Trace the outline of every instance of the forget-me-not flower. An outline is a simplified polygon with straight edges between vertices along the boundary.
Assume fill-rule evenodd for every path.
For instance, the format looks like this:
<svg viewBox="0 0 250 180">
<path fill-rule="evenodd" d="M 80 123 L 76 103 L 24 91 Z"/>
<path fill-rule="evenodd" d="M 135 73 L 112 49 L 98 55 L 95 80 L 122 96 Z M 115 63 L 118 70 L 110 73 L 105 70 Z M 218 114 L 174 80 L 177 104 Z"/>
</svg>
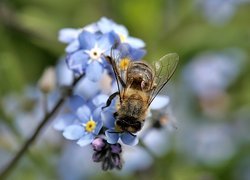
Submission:
<svg viewBox="0 0 250 180">
<path fill-rule="evenodd" d="M 81 146 L 84 146 L 90 144 L 98 134 L 102 126 L 102 123 L 100 115 L 97 111 L 99 110 L 97 109 L 92 109 L 86 105 L 83 106 L 77 109 L 77 114 L 76 114 L 78 122 L 73 124 L 69 126 L 64 129 L 63 135 L 66 139 L 73 140 L 77 140 L 77 144 Z"/>
<path fill-rule="evenodd" d="M 80 49 L 77 51 L 73 53 L 68 55 L 67 62 L 68 65 L 70 69 L 77 73 L 81 74 L 84 72 L 86 73 L 86 77 L 93 81 L 98 81 L 100 78 L 104 70 L 104 68 L 107 62 L 106 61 L 103 55 L 104 54 L 109 50 L 110 50 L 113 45 L 116 41 L 117 38 L 114 32 L 107 33 L 103 35 L 94 34 L 90 32 L 86 31 L 82 31 L 82 32 L 79 36 Z"/>
<path fill-rule="evenodd" d="M 54 126 L 57 130 L 61 130 L 63 131 L 63 135 L 66 139 L 73 140 L 77 140 L 77 144 L 81 146 L 84 146 L 90 144 L 99 133 L 103 125 L 103 122 L 101 112 L 101 108 L 108 97 L 105 95 L 101 94 L 90 100 L 86 101 L 81 98 L 78 96 L 74 96 L 74 98 L 69 102 L 69 106 L 71 106 L 71 110 L 68 113 L 60 115 L 57 119 L 57 120 Z"/>
</svg>

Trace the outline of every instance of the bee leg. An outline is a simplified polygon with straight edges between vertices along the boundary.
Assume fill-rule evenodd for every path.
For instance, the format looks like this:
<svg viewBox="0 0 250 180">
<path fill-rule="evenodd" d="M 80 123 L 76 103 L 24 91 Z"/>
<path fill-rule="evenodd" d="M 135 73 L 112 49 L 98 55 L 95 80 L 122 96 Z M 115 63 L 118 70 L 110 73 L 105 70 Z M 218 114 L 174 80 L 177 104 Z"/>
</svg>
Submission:
<svg viewBox="0 0 250 180">
<path fill-rule="evenodd" d="M 109 107 L 113 99 L 118 95 L 119 95 L 119 92 L 114 92 L 116 93 L 111 94 L 106 103 L 106 106 L 102 107 L 102 109 Z"/>
</svg>

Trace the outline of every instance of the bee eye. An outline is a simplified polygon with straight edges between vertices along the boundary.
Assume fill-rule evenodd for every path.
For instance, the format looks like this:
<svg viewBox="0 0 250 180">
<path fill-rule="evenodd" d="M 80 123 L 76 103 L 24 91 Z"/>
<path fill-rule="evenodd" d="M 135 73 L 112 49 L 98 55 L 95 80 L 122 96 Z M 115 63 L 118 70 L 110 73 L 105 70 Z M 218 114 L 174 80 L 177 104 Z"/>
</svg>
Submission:
<svg viewBox="0 0 250 180">
<path fill-rule="evenodd" d="M 121 126 L 122 124 L 122 123 L 119 119 L 117 122 L 116 120 L 116 125 Z"/>
<path fill-rule="evenodd" d="M 118 115 L 118 113 L 116 112 L 112 115 L 116 118 Z"/>
</svg>

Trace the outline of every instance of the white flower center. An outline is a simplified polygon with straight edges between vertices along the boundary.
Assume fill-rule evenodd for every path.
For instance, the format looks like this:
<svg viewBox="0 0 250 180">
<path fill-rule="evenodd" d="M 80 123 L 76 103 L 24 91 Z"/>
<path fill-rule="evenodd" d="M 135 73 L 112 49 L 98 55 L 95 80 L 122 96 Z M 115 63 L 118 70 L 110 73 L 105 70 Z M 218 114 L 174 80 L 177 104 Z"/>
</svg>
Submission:
<svg viewBox="0 0 250 180">
<path fill-rule="evenodd" d="M 99 60 L 103 52 L 102 50 L 95 46 L 96 47 L 92 48 L 89 52 L 89 55 L 92 60 Z"/>
</svg>

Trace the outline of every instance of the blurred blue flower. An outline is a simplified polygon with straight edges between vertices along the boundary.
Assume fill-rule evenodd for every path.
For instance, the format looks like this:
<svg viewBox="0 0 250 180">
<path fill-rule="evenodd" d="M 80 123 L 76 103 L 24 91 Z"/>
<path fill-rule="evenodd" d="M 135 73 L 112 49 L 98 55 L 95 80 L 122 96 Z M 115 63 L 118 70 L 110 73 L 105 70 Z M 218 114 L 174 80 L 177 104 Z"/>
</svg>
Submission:
<svg viewBox="0 0 250 180">
<path fill-rule="evenodd" d="M 210 97 L 214 96 L 219 93 L 225 91 L 228 86 L 236 79 L 240 71 L 244 64 L 245 58 L 245 53 L 238 49 L 231 48 L 221 52 L 205 52 L 198 55 L 191 61 L 184 71 L 184 79 L 186 80 L 187 84 L 193 92 L 195 92 L 198 96 L 205 97 Z"/>
<path fill-rule="evenodd" d="M 237 147 L 234 141 L 234 136 L 232 133 L 232 129 L 227 124 L 221 123 L 216 123 L 216 125 L 211 123 L 196 123 L 198 122 L 202 122 L 202 119 L 198 119 L 195 123 L 189 123 L 188 127 L 182 131 L 179 135 L 181 139 L 178 139 L 179 145 L 178 150 L 186 154 L 189 153 L 188 157 L 198 162 L 205 164 L 209 166 L 219 166 L 224 163 L 229 161 L 235 154 Z M 205 122 L 208 122 L 207 118 Z"/>
<path fill-rule="evenodd" d="M 230 21 L 234 15 L 239 5 L 245 3 L 250 2 L 246 0 L 198 0 L 197 2 L 198 8 L 202 8 L 202 12 L 207 20 L 211 23 L 217 25 L 222 25 Z"/>
<path fill-rule="evenodd" d="M 81 74 L 84 72 L 86 73 L 86 77 L 93 81 L 98 81 L 100 78 L 104 70 L 104 68 L 107 64 L 107 63 L 103 56 L 106 52 L 106 51 L 110 50 L 113 45 L 116 41 L 117 37 L 116 37 L 115 33 L 112 32 L 101 35 L 91 33 L 87 31 L 82 31 L 79 37 L 80 49 L 77 51 L 73 53 L 68 55 L 67 62 L 68 65 L 70 69 L 76 72 Z"/>
<path fill-rule="evenodd" d="M 141 171 L 143 172 L 152 166 L 154 160 L 150 153 L 144 148 L 140 146 L 133 146 L 123 145 L 123 159 L 125 162 L 122 169 L 119 171 L 114 171 L 115 174 L 121 176 L 126 176 L 131 175 L 136 172 Z"/>
<path fill-rule="evenodd" d="M 158 95 L 154 100 L 150 106 L 150 111 L 149 116 L 146 121 L 144 127 L 140 133 L 139 132 L 139 137 L 147 148 L 154 154 L 158 156 L 161 156 L 167 152 L 170 148 L 170 146 L 171 130 L 176 129 L 176 126 L 175 117 L 174 117 L 170 107 L 169 108 L 170 99 L 168 96 L 160 95 Z"/>
<path fill-rule="evenodd" d="M 73 82 L 74 78 L 74 74 L 73 73 L 68 67 L 65 61 L 65 58 L 61 58 L 58 62 L 56 66 L 56 76 L 57 84 L 59 87 L 66 86 L 70 86 Z"/>
</svg>

